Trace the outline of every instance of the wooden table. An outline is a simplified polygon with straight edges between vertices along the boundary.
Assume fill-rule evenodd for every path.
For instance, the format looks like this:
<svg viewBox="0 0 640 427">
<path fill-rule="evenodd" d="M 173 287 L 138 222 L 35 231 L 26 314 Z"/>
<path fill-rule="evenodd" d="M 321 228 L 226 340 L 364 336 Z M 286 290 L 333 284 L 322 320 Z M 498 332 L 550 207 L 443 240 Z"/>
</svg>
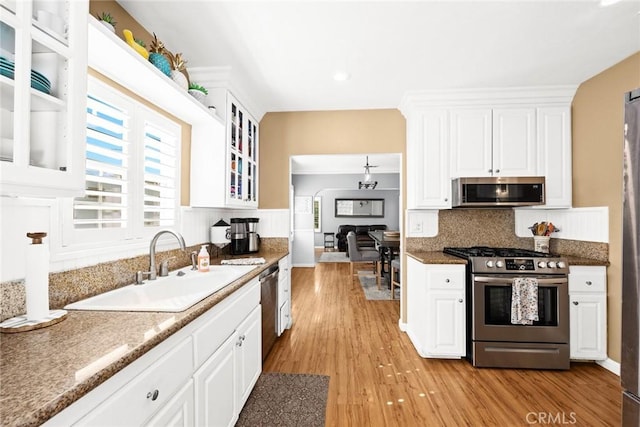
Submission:
<svg viewBox="0 0 640 427">
<path fill-rule="evenodd" d="M 391 263 L 395 254 L 398 250 L 400 246 L 400 235 L 394 236 L 385 235 L 385 231 L 379 230 L 374 231 L 369 231 L 368 235 L 374 240 L 376 249 L 380 252 L 381 271 L 381 275 L 384 276 L 385 252 L 388 252 L 388 257 L 389 275 L 385 279 L 385 283 L 390 286 L 390 270 Z"/>
</svg>

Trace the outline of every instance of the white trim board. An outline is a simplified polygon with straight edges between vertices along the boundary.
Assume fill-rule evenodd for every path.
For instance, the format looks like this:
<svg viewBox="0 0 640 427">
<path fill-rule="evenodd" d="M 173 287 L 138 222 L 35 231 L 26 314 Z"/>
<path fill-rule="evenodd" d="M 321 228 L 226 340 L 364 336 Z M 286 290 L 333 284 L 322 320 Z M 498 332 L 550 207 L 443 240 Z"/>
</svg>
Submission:
<svg viewBox="0 0 640 427">
<path fill-rule="evenodd" d="M 561 230 L 553 235 L 554 238 L 609 243 L 609 214 L 608 207 L 586 207 L 584 208 L 575 208 L 556 210 L 550 210 L 518 208 L 514 209 L 515 213 L 515 232 L 518 237 L 532 237 L 532 232 L 527 228 L 536 223 L 545 221 L 551 222 Z"/>
</svg>

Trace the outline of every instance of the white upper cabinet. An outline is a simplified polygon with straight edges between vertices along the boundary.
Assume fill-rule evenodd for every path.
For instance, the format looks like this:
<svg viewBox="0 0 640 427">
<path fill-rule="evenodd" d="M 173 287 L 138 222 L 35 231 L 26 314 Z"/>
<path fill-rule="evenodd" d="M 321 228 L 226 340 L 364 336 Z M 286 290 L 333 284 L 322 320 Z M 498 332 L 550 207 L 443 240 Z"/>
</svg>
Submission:
<svg viewBox="0 0 640 427">
<path fill-rule="evenodd" d="M 451 110 L 451 177 L 469 177 L 492 176 L 492 131 L 491 127 L 492 115 L 491 109 L 477 109 L 457 108 Z"/>
<path fill-rule="evenodd" d="M 3 2 L 0 8 L 0 139 L 0 191 L 2 195 L 48 197 L 83 195 L 84 189 L 85 163 L 84 159 L 86 92 L 87 78 L 87 33 L 88 1 L 36 1 L 25 0 L 14 2 Z"/>
<path fill-rule="evenodd" d="M 570 107 L 576 88 L 565 86 L 489 90 L 421 91 L 405 95 L 400 107 L 407 120 L 407 204 L 409 209 L 441 209 L 450 208 L 451 179 L 460 177 L 509 176 L 544 176 L 546 180 L 546 204 L 543 208 L 571 206 L 571 122 Z"/>
<path fill-rule="evenodd" d="M 509 176 L 536 176 L 536 154 L 535 124 L 536 117 L 534 108 L 525 108 L 469 109 L 461 108 L 452 110 L 451 140 L 452 150 L 452 177 Z"/>
<path fill-rule="evenodd" d="M 538 108 L 537 115 L 537 166 L 538 174 L 546 177 L 546 207 L 564 208 L 572 206 L 572 166 L 571 107 L 568 105 L 555 107 L 544 107 Z"/>
<path fill-rule="evenodd" d="M 412 178 L 407 181 L 408 192 L 407 199 L 409 208 L 441 208 L 445 209 L 451 207 L 451 189 L 449 167 L 449 123 L 448 112 L 443 109 L 434 109 L 415 113 L 415 118 L 408 120 L 407 131 L 408 136 L 407 155 L 407 175 Z"/>
<path fill-rule="evenodd" d="M 192 143 L 191 168 L 191 205 L 197 207 L 219 207 L 258 208 L 258 179 L 259 167 L 258 163 L 259 129 L 258 121 L 244 108 L 232 94 L 225 89 L 212 89 L 209 95 L 209 104 L 214 106 L 226 124 L 224 134 L 221 140 L 219 132 L 209 136 L 204 135 L 200 141 Z"/>
</svg>

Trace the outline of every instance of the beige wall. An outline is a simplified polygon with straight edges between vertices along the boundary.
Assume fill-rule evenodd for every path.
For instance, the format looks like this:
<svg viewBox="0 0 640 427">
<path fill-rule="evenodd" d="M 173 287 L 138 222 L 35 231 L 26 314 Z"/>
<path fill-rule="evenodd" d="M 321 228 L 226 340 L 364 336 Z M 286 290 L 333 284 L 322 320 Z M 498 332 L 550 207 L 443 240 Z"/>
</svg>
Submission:
<svg viewBox="0 0 640 427">
<path fill-rule="evenodd" d="M 191 142 L 191 126 L 151 104 L 149 102 L 93 70 L 89 70 L 89 74 L 102 80 L 113 86 L 118 87 L 122 92 L 175 121 L 181 125 L 182 129 L 181 160 L 181 205 L 186 206 L 190 205 L 190 164 Z M 95 17 L 104 12 L 110 13 L 113 16 L 116 23 L 116 33 L 120 38 L 124 40 L 122 30 L 127 29 L 131 30 L 135 38 L 144 41 L 148 49 L 153 36 L 143 27 L 125 10 L 115 0 L 90 0 L 90 14 Z"/>
<path fill-rule="evenodd" d="M 609 206 L 610 267 L 608 269 L 608 355 L 612 359 L 620 363 L 621 345 L 621 262 L 622 240 L 622 169 L 624 106 L 624 94 L 640 86 L 640 52 L 580 84 L 574 99 L 572 112 L 573 148 L 573 203 L 574 207 L 597 206 Z"/>
<path fill-rule="evenodd" d="M 289 158 L 293 155 L 325 154 L 384 153 L 402 153 L 404 160 L 406 133 L 406 122 L 399 110 L 389 109 L 387 110 L 365 110 L 267 113 L 260 123 L 260 171 L 259 208 L 264 209 L 279 209 L 288 208 L 289 172 Z"/>
</svg>

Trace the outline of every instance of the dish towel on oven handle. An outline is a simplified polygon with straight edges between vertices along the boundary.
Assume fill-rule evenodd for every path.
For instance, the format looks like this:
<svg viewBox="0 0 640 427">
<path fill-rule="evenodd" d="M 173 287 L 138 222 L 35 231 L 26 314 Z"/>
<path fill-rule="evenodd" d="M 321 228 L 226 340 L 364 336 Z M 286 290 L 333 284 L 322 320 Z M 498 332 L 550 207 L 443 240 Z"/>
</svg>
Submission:
<svg viewBox="0 0 640 427">
<path fill-rule="evenodd" d="M 511 323 L 518 325 L 532 325 L 534 321 L 539 320 L 538 313 L 538 282 L 536 278 L 524 278 L 521 277 L 513 279 L 512 286 L 511 315 Z"/>
</svg>

